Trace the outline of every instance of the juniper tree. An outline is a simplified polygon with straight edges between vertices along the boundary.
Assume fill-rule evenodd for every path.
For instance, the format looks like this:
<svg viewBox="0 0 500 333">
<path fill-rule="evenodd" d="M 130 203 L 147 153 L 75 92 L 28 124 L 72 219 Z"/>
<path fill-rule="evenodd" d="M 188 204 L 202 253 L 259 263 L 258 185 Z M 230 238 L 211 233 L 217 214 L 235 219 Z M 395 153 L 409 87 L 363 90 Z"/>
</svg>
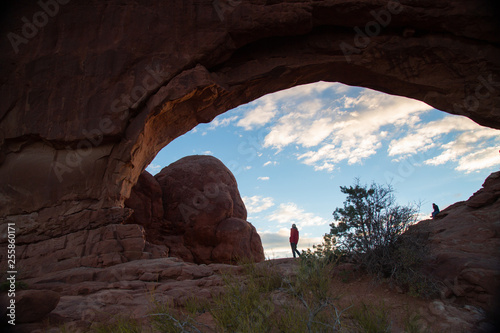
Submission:
<svg viewBox="0 0 500 333">
<path fill-rule="evenodd" d="M 330 224 L 331 229 L 330 234 L 336 237 L 337 247 L 352 254 L 370 253 L 376 249 L 392 247 L 398 238 L 411 224 L 416 223 L 418 208 L 412 205 L 402 206 L 396 203 L 393 188 L 389 185 L 384 186 L 372 183 L 370 187 L 360 184 L 356 178 L 354 186 L 340 186 L 341 192 L 347 195 L 342 208 L 336 208 L 333 215 L 336 222 Z"/>
</svg>

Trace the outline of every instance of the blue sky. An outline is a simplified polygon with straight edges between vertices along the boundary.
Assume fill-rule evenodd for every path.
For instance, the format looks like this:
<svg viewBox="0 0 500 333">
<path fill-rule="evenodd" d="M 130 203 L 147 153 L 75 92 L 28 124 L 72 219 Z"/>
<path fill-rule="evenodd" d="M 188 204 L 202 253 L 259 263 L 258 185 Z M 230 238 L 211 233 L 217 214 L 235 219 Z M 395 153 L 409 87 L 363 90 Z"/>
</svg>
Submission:
<svg viewBox="0 0 500 333">
<path fill-rule="evenodd" d="M 288 240 L 290 224 L 296 223 L 300 232 L 299 251 L 319 243 L 333 221 L 332 213 L 336 207 L 341 207 L 345 198 L 338 187 L 352 185 L 356 177 L 363 183 L 392 184 L 399 204 L 421 202 L 421 218 L 430 216 L 433 201 L 442 209 L 455 202 L 465 200 L 480 188 L 486 177 L 500 167 L 500 131 L 482 127 L 465 117 L 454 116 L 434 109 L 422 102 L 358 87 L 352 87 L 337 83 L 318 82 L 293 88 L 268 95 L 220 115 L 209 124 L 201 124 L 165 147 L 146 169 L 154 175 L 169 164 L 185 156 L 197 154 L 213 155 L 222 161 L 234 174 L 238 182 L 239 190 L 248 210 L 248 219 L 257 229 L 262 239 L 267 258 L 291 257 Z"/>
</svg>

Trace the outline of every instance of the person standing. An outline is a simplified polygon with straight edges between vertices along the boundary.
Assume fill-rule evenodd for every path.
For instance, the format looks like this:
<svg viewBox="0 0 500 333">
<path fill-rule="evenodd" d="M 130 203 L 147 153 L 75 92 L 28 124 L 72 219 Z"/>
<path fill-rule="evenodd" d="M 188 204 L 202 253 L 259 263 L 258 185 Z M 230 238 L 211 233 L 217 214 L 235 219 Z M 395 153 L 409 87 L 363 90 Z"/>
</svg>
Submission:
<svg viewBox="0 0 500 333">
<path fill-rule="evenodd" d="M 299 232 L 295 224 L 292 224 L 292 228 L 291 228 L 289 241 L 292 249 L 293 257 L 296 258 L 296 254 L 300 255 L 298 256 L 300 257 L 301 256 L 299 251 L 297 250 L 297 246 L 299 239 Z"/>
</svg>

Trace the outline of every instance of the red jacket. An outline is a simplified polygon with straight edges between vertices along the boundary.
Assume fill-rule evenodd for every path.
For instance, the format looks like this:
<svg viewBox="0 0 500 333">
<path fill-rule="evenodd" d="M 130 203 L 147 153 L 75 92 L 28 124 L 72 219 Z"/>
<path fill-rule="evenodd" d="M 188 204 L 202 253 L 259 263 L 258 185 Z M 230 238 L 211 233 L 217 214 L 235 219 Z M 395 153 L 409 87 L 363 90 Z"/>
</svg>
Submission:
<svg viewBox="0 0 500 333">
<path fill-rule="evenodd" d="M 290 243 L 293 243 L 297 244 L 299 239 L 299 232 L 297 228 L 291 228 L 290 237 L 289 239 Z"/>
</svg>

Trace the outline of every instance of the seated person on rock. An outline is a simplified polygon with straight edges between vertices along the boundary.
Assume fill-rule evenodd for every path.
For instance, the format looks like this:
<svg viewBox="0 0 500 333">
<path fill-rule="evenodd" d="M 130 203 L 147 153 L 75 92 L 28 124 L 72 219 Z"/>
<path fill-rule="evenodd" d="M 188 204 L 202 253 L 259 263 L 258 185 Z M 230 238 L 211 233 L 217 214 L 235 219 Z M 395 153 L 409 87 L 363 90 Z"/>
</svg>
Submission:
<svg viewBox="0 0 500 333">
<path fill-rule="evenodd" d="M 432 218 L 435 219 L 437 215 L 438 215 L 440 211 L 438 206 L 434 203 L 433 202 L 432 207 L 433 207 Z"/>
</svg>

